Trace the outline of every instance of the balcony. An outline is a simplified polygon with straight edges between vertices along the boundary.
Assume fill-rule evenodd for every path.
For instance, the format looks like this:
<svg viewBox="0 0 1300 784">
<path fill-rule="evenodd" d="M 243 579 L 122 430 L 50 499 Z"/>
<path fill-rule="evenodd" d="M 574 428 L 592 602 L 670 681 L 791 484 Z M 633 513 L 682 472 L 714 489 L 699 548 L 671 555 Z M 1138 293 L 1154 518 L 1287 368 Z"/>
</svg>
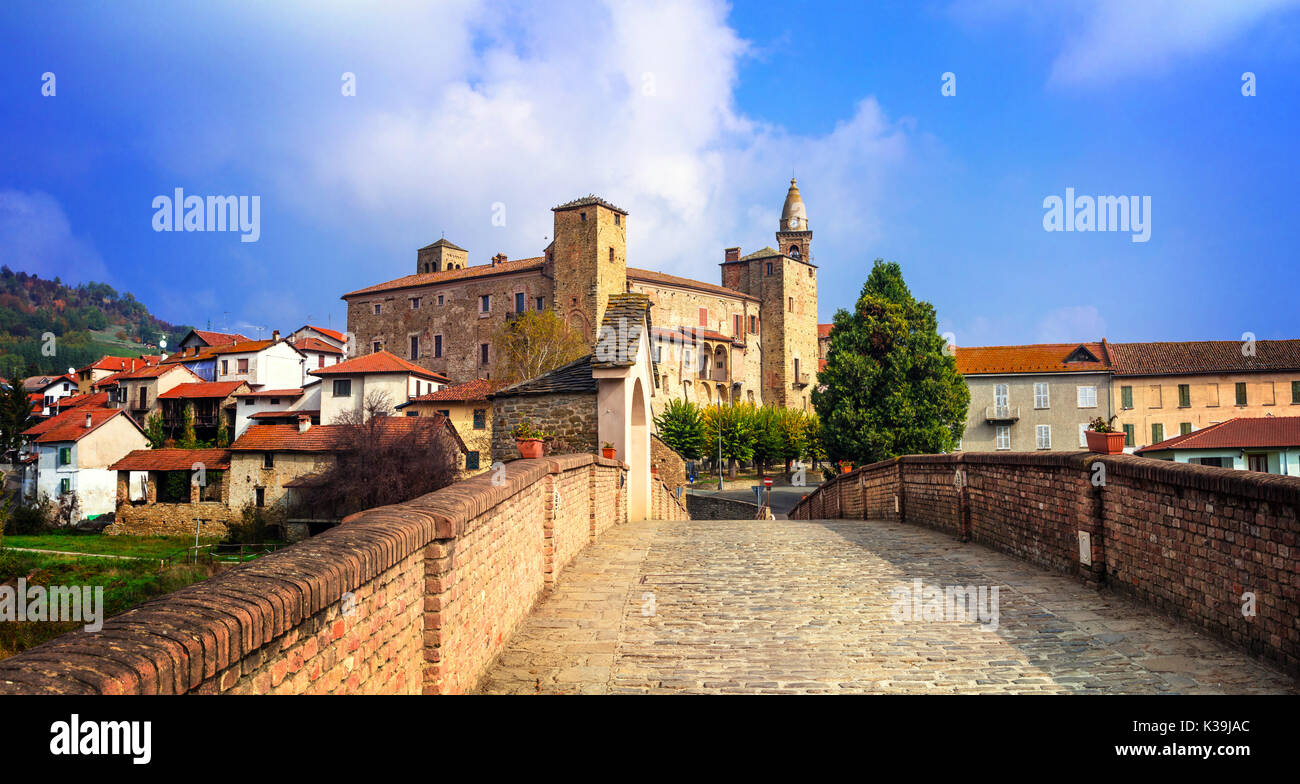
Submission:
<svg viewBox="0 0 1300 784">
<path fill-rule="evenodd" d="M 1020 408 L 1007 406 L 988 406 L 985 410 L 985 420 L 987 424 L 1002 423 L 1013 423 L 1019 420 L 1020 416 Z"/>
<path fill-rule="evenodd" d="M 810 383 L 809 374 L 805 372 L 798 372 L 794 374 L 792 385 L 795 388 L 801 388 L 805 387 Z"/>
</svg>

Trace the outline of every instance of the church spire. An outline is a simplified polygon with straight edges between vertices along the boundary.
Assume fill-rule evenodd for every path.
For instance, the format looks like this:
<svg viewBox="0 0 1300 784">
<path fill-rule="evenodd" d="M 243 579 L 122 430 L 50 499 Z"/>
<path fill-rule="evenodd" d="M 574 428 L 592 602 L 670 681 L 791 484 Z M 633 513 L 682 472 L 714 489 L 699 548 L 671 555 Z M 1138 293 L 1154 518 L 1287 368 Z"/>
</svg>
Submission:
<svg viewBox="0 0 1300 784">
<path fill-rule="evenodd" d="M 777 247 L 784 254 L 792 258 L 811 263 L 810 247 L 811 235 L 805 207 L 797 185 L 797 181 L 792 177 L 783 208 L 779 226 L 776 233 Z"/>
</svg>

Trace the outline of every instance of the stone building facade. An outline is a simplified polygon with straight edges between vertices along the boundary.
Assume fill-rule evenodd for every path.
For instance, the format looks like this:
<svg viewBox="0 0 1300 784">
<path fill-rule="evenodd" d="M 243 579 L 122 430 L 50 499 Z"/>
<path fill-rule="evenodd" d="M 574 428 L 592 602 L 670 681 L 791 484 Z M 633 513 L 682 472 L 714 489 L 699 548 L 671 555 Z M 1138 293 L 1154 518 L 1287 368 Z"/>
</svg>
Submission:
<svg viewBox="0 0 1300 784">
<path fill-rule="evenodd" d="M 626 239 L 628 212 L 592 195 L 553 208 L 554 237 L 541 256 L 514 260 L 498 253 L 486 264 L 471 265 L 468 251 L 444 239 L 418 250 L 416 273 L 345 294 L 351 343 L 357 356 L 385 350 L 450 378 L 453 384 L 492 378 L 497 364 L 491 337 L 523 310 L 553 309 L 594 344 L 611 296 L 630 292 L 648 295 L 652 305 L 657 366 L 655 405 L 658 412 L 668 399 L 684 397 L 700 403 L 743 401 L 807 409 L 817 369 L 817 281 L 811 246 L 812 234 L 798 186 L 792 179 L 775 237 L 778 246 L 742 256 L 738 247 L 725 250 L 720 285 L 629 267 Z"/>
</svg>

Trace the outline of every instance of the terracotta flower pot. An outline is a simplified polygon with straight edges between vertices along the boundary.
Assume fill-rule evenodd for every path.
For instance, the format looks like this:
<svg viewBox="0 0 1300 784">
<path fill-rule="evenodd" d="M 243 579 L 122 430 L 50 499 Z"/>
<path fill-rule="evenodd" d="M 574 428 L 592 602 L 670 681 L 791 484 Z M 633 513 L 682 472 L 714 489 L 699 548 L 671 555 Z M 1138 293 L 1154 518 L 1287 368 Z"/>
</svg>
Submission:
<svg viewBox="0 0 1300 784">
<path fill-rule="evenodd" d="M 1123 454 L 1126 437 L 1124 432 L 1099 432 L 1092 430 L 1085 430 L 1085 436 L 1088 447 L 1091 452 L 1108 455 Z"/>
<path fill-rule="evenodd" d="M 843 464 L 839 467 L 841 468 L 841 473 L 844 474 L 850 473 L 853 469 L 852 464 Z"/>
<path fill-rule="evenodd" d="M 534 459 L 542 457 L 543 451 L 543 443 L 541 439 L 516 439 L 517 447 L 522 457 L 526 459 Z"/>
<path fill-rule="evenodd" d="M 609 459 L 614 459 L 616 456 L 616 449 L 612 447 L 602 447 L 602 457 Z"/>
</svg>

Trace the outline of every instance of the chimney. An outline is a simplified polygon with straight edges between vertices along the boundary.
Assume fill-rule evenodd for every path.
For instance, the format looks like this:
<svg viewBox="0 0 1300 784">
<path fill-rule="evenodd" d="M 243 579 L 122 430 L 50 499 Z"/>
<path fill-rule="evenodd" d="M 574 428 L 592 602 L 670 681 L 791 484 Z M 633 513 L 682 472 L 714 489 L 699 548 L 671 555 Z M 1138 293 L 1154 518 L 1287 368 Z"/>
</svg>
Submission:
<svg viewBox="0 0 1300 784">
<path fill-rule="evenodd" d="M 85 415 L 85 428 L 89 430 L 92 426 L 93 420 L 91 411 L 87 411 Z"/>
<path fill-rule="evenodd" d="M 273 331 L 272 336 L 273 341 L 280 341 L 280 333 L 278 329 Z"/>
<path fill-rule="evenodd" d="M 507 256 L 503 253 L 498 253 L 492 257 L 491 261 L 492 267 L 505 262 L 507 260 Z"/>
<path fill-rule="evenodd" d="M 298 423 L 298 433 L 306 433 L 311 427 L 311 419 L 309 415 L 305 414 L 299 414 L 297 419 Z"/>
<path fill-rule="evenodd" d="M 725 262 L 734 262 L 740 260 L 740 246 L 725 248 Z"/>
</svg>

